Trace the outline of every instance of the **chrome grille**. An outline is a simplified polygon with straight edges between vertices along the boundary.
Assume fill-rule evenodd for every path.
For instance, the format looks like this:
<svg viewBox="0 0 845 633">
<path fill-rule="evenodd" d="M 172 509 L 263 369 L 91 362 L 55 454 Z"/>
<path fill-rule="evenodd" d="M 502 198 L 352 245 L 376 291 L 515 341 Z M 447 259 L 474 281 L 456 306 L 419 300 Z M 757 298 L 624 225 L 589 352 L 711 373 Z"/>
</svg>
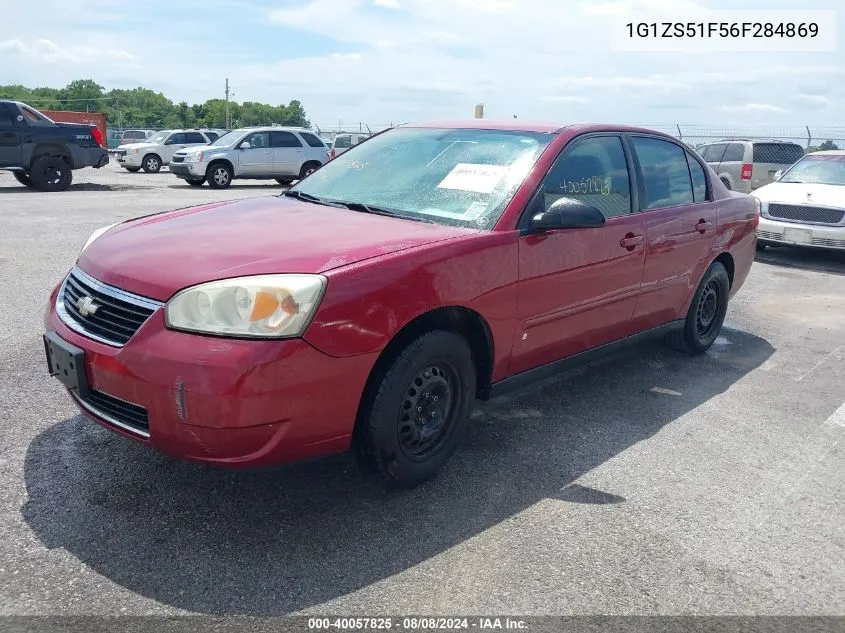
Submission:
<svg viewBox="0 0 845 633">
<path fill-rule="evenodd" d="M 56 307 L 60 318 L 68 327 L 90 338 L 114 346 L 123 346 L 150 316 L 163 304 L 102 283 L 75 267 L 69 274 L 60 290 Z"/>
<path fill-rule="evenodd" d="M 142 407 L 96 390 L 89 387 L 87 395 L 83 398 L 71 392 L 79 404 L 86 410 L 109 423 L 123 429 L 145 437 L 149 437 L 149 424 L 147 410 Z"/>
<path fill-rule="evenodd" d="M 180 163 L 184 162 L 185 158 L 185 156 L 174 155 L 171 162 L 176 163 Z"/>
<path fill-rule="evenodd" d="M 121 157 L 126 155 L 127 154 L 127 150 L 117 150 L 114 152 L 116 157 Z"/>
<path fill-rule="evenodd" d="M 783 234 L 779 233 L 758 230 L 757 235 L 758 239 L 779 241 L 783 241 Z"/>
<path fill-rule="evenodd" d="M 845 216 L 845 210 L 832 208 L 804 205 L 797 205 L 774 203 L 768 204 L 768 215 L 774 218 L 794 221 L 827 224 L 837 224 L 842 221 Z"/>
<path fill-rule="evenodd" d="M 835 248 L 841 248 L 845 249 L 845 239 L 839 240 L 835 239 L 823 238 L 812 238 L 812 244 L 817 246 L 821 246 Z"/>
</svg>

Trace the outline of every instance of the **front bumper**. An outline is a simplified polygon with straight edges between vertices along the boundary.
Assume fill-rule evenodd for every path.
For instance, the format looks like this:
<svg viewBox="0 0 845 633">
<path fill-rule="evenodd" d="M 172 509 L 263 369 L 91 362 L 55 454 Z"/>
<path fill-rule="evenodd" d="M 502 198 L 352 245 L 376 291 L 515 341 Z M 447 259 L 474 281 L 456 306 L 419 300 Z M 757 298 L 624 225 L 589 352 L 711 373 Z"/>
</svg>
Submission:
<svg viewBox="0 0 845 633">
<path fill-rule="evenodd" d="M 57 288 L 52 292 L 45 320 L 45 329 L 84 351 L 84 370 L 88 385 L 94 392 L 146 409 L 148 424 L 147 434 L 114 423 L 105 409 L 90 400 L 80 401 L 75 392 L 70 392 L 83 414 L 111 430 L 179 458 L 220 466 L 235 467 L 268 466 L 342 452 L 349 447 L 360 398 L 377 354 L 338 358 L 327 356 L 301 339 L 270 341 L 241 340 L 190 334 L 166 329 L 162 308 L 155 312 L 123 347 L 115 347 L 94 341 L 68 328 L 55 312 Z"/>
<path fill-rule="evenodd" d="M 845 249 L 845 226 L 834 226 L 781 221 L 761 216 L 757 230 L 757 237 L 760 242 L 786 245 L 833 249 Z"/>
<path fill-rule="evenodd" d="M 136 167 L 140 168 L 142 166 L 141 162 L 143 157 L 140 152 L 136 154 L 129 154 L 119 155 L 117 158 L 117 162 L 123 167 Z"/>
<path fill-rule="evenodd" d="M 206 164 L 200 162 L 182 163 L 171 163 L 168 166 L 171 173 L 182 179 L 197 179 L 205 177 Z"/>
</svg>

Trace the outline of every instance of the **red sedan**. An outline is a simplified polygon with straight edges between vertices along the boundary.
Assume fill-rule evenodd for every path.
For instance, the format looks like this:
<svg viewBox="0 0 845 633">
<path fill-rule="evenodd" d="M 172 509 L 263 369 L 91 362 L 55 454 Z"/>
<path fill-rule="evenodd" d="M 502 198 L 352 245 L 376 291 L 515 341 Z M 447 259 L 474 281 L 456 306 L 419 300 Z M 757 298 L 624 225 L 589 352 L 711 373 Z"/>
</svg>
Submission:
<svg viewBox="0 0 845 633">
<path fill-rule="evenodd" d="M 50 372 L 63 382 L 83 413 L 111 430 L 178 457 L 221 466 L 263 466 L 331 454 L 356 447 L 364 463 L 399 485 L 414 485 L 432 476 L 455 450 L 475 402 L 650 336 L 662 336 L 674 348 L 696 355 L 707 350 L 719 334 L 729 300 L 742 286 L 754 257 L 759 208 L 755 198 L 729 191 L 698 156 L 672 137 L 644 129 L 615 126 L 557 126 L 476 122 L 402 126 L 372 137 L 326 165 L 279 196 L 210 204 L 130 220 L 96 231 L 51 297 L 45 321 L 45 345 Z"/>
</svg>

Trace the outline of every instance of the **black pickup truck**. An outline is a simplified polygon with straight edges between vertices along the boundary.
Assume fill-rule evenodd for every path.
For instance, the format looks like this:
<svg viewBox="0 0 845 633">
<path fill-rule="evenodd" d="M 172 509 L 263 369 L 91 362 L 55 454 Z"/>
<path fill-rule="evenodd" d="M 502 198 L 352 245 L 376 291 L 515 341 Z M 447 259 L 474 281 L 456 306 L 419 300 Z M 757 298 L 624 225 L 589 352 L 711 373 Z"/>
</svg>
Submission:
<svg viewBox="0 0 845 633">
<path fill-rule="evenodd" d="M 0 100 L 0 169 L 10 170 L 21 184 L 43 191 L 62 191 L 67 189 L 72 181 L 72 170 L 88 167 L 100 168 L 110 161 L 100 130 L 90 125 L 71 123 L 56 123 L 33 108 L 21 102 Z"/>
</svg>

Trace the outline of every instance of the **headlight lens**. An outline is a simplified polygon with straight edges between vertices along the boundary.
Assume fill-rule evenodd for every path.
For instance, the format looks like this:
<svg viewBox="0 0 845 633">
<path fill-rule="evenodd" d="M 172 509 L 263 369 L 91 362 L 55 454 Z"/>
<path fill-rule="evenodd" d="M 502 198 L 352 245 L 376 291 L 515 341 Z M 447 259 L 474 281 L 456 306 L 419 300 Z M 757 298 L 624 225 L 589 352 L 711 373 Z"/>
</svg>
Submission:
<svg viewBox="0 0 845 633">
<path fill-rule="evenodd" d="M 202 161 L 203 156 L 203 152 L 198 152 L 194 153 L 188 154 L 185 157 L 184 162 L 193 163 Z"/>
<path fill-rule="evenodd" d="M 133 155 L 138 154 L 139 150 L 136 148 L 132 148 L 127 151 L 127 154 Z"/>
<path fill-rule="evenodd" d="M 94 231 L 85 243 L 80 252 L 80 254 L 92 243 L 101 236 L 119 223 L 113 223 L 113 224 L 106 226 L 100 228 Z"/>
<path fill-rule="evenodd" d="M 166 305 L 165 314 L 168 327 L 182 330 L 242 337 L 273 338 L 294 337 L 300 336 L 308 325 L 322 298 L 327 282 L 325 277 L 318 275 L 280 274 L 245 277 L 211 282 L 192 287 L 179 292 Z"/>
</svg>

